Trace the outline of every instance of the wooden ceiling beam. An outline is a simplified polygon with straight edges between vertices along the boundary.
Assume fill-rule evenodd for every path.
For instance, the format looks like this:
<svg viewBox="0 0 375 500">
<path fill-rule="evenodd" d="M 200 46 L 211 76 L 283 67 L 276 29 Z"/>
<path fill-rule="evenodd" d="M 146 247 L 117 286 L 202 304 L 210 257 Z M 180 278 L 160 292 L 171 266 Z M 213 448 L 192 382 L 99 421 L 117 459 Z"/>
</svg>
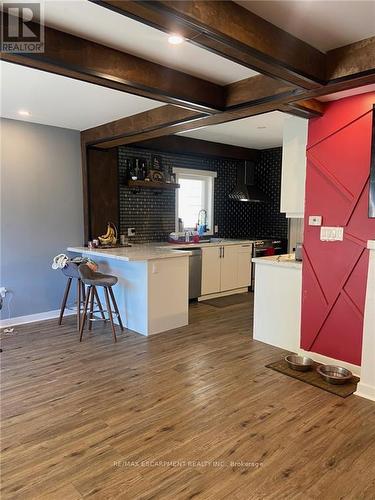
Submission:
<svg viewBox="0 0 375 500">
<path fill-rule="evenodd" d="M 223 87 L 185 73 L 171 69 L 123 52 L 51 28 L 45 27 L 45 53 L 1 53 L 2 60 L 104 86 L 110 88 L 168 103 L 178 105 L 201 112 L 214 113 L 225 108 L 225 91 Z"/>
<path fill-rule="evenodd" d="M 109 141 L 115 141 L 136 142 L 138 136 L 168 127 L 172 134 L 175 127 L 182 123 L 192 123 L 206 117 L 206 114 L 170 105 L 165 105 L 153 109 L 91 128 L 81 132 L 81 142 L 87 146 L 95 146 L 100 147 Z"/>
<path fill-rule="evenodd" d="M 234 110 L 244 106 L 248 106 L 250 103 L 254 105 L 267 101 L 271 101 L 278 98 L 282 97 L 298 95 L 303 93 L 303 89 L 299 89 L 292 85 L 283 82 L 279 80 L 262 75 L 256 75 L 225 86 L 226 94 L 226 110 Z"/>
<path fill-rule="evenodd" d="M 157 150 L 171 153 L 180 154 L 229 158 L 241 160 L 256 160 L 260 151 L 255 149 L 230 145 L 182 136 L 176 135 L 169 135 L 132 144 L 132 147 L 137 147 L 145 149 Z"/>
<path fill-rule="evenodd" d="M 327 56 L 327 64 L 326 77 L 329 82 L 338 82 L 373 75 L 375 74 L 375 36 L 345 46 L 328 51 Z"/>
<path fill-rule="evenodd" d="M 314 117 L 324 112 L 325 105 L 313 98 L 375 83 L 375 75 L 367 75 L 357 79 L 332 83 L 323 88 L 310 91 L 306 91 L 291 96 L 283 93 L 274 95 L 271 99 L 263 99 L 251 101 L 252 97 L 259 97 L 258 90 L 252 95 L 246 89 L 246 99 L 250 99 L 251 103 L 210 116 L 182 109 L 175 106 L 165 106 L 91 129 L 89 136 L 88 131 L 82 132 L 86 137 L 90 137 L 91 144 L 98 143 L 97 146 L 105 149 L 170 135 L 175 133 L 227 122 L 277 110 L 304 117 Z M 102 131 L 98 136 L 96 130 Z M 256 90 L 258 85 L 253 85 Z"/>
<path fill-rule="evenodd" d="M 203 1 L 199 0 L 183 1 L 150 1 L 92 0 L 98 4 L 166 32 L 178 31 L 192 43 L 261 73 L 307 89 L 317 88 L 325 83 L 325 54 L 235 3 L 230 1 Z"/>
<path fill-rule="evenodd" d="M 326 103 L 321 102 L 315 99 L 307 99 L 303 100 L 291 102 L 280 107 L 280 111 L 281 111 L 298 116 L 305 118 L 315 118 L 324 114 Z"/>
</svg>

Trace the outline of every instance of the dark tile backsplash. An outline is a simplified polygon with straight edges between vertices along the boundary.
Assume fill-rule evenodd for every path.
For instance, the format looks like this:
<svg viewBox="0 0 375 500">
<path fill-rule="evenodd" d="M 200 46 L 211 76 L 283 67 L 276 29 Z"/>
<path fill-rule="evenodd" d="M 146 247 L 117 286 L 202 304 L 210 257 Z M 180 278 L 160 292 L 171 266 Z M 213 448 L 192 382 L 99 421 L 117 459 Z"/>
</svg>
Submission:
<svg viewBox="0 0 375 500">
<path fill-rule="evenodd" d="M 258 185 L 270 198 L 270 202 L 261 204 L 240 202 L 229 199 L 228 195 L 236 183 L 236 172 L 241 160 L 223 159 L 172 154 L 128 147 L 118 147 L 120 179 L 125 177 L 125 163 L 127 159 L 135 158 L 146 159 L 150 165 L 152 153 L 162 156 L 164 171 L 171 171 L 172 167 L 180 167 L 216 171 L 214 201 L 215 223 L 219 228 L 218 236 L 229 238 L 246 238 L 250 237 L 263 238 L 268 237 L 287 238 L 288 225 L 285 214 L 280 214 L 281 163 L 282 149 L 276 148 L 260 151 L 259 157 L 255 171 L 255 180 Z M 153 190 L 143 189 L 135 193 L 126 186 L 120 185 L 120 232 L 126 235 L 128 227 L 135 227 L 136 233 L 135 242 L 158 241 L 163 241 L 167 239 L 169 233 L 175 230 L 175 191 L 154 192 Z"/>
</svg>

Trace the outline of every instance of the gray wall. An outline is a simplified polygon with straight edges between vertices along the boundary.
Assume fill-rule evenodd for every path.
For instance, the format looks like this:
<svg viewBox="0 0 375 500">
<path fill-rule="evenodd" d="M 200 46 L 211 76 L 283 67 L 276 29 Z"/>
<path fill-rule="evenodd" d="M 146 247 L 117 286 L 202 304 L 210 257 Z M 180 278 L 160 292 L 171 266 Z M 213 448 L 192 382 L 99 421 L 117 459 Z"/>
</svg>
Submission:
<svg viewBox="0 0 375 500">
<path fill-rule="evenodd" d="M 58 309 L 65 284 L 61 271 L 52 271 L 51 260 L 58 253 L 64 252 L 69 244 L 83 244 L 83 221 L 80 146 L 79 132 L 71 130 L 12 120 L 1 119 L 1 247 L 0 286 L 4 286 L 12 292 L 13 296 L 10 304 L 12 317 L 34 314 Z M 8 310 L 5 306 L 0 313 L 2 319 L 8 319 Z"/>
</svg>

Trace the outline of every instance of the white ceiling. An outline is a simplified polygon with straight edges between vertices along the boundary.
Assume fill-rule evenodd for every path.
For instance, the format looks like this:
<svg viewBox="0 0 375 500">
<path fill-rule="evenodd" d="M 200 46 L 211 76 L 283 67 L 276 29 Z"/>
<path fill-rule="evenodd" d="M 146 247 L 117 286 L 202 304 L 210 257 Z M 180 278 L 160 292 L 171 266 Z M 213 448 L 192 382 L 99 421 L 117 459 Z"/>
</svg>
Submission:
<svg viewBox="0 0 375 500">
<path fill-rule="evenodd" d="M 102 44 L 190 74 L 218 84 L 224 85 L 258 74 L 253 71 L 187 42 L 174 46 L 168 43 L 168 34 L 150 27 L 95 4 L 86 0 L 74 0 L 54 1 L 48 0 L 43 2 L 45 7 L 45 24 L 55 28 Z"/>
<path fill-rule="evenodd" d="M 257 149 L 263 149 L 281 146 L 282 142 L 284 115 L 282 112 L 275 111 L 269 113 L 258 115 L 243 119 L 222 124 L 214 125 L 195 130 L 180 133 L 180 135 L 193 138 L 238 146 Z"/>
<path fill-rule="evenodd" d="M 286 31 L 324 52 L 351 43 L 370 37 L 375 35 L 375 0 L 265 0 L 237 0 L 236 2 L 256 14 Z"/>
<path fill-rule="evenodd" d="M 82 130 L 161 106 L 163 103 L 88 83 L 41 71 L 1 61 L 0 65 L 1 97 L 1 116 L 8 118 L 73 129 Z M 18 114 L 18 110 L 25 110 L 31 113 L 31 117 L 23 117 Z"/>
</svg>

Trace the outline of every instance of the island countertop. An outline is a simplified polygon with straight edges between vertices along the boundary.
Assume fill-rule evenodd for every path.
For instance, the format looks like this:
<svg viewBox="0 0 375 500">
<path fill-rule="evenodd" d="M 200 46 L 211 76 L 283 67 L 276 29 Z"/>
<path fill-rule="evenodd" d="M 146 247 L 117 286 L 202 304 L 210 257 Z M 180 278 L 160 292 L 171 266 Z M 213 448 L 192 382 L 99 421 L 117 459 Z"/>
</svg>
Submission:
<svg viewBox="0 0 375 500">
<path fill-rule="evenodd" d="M 169 258 L 176 258 L 189 256 L 191 252 L 185 251 L 180 251 L 176 250 L 172 247 L 170 248 L 157 246 L 153 244 L 141 244 L 128 247 L 109 248 L 105 249 L 97 248 L 90 249 L 86 247 L 69 247 L 66 249 L 70 252 L 88 255 L 93 258 L 98 257 L 103 257 L 111 259 L 129 262 L 132 261 L 144 261 Z"/>
<path fill-rule="evenodd" d="M 252 262 L 259 264 L 274 266 L 281 268 L 286 268 L 284 267 L 299 269 L 297 270 L 302 270 L 302 261 L 295 260 L 295 254 L 285 254 L 281 255 L 276 255 L 272 256 L 252 258 Z"/>
<path fill-rule="evenodd" d="M 90 249 L 86 247 L 68 247 L 67 250 L 71 252 L 88 255 L 92 257 L 103 257 L 125 261 L 143 261 L 168 258 L 174 258 L 190 256 L 189 249 L 210 247 L 214 247 L 234 245 L 250 245 L 254 240 L 222 240 L 218 239 L 212 242 L 188 243 L 169 243 L 157 242 L 146 244 L 132 244 L 132 246 L 126 247 L 110 248 L 104 249 L 98 248 Z"/>
</svg>

